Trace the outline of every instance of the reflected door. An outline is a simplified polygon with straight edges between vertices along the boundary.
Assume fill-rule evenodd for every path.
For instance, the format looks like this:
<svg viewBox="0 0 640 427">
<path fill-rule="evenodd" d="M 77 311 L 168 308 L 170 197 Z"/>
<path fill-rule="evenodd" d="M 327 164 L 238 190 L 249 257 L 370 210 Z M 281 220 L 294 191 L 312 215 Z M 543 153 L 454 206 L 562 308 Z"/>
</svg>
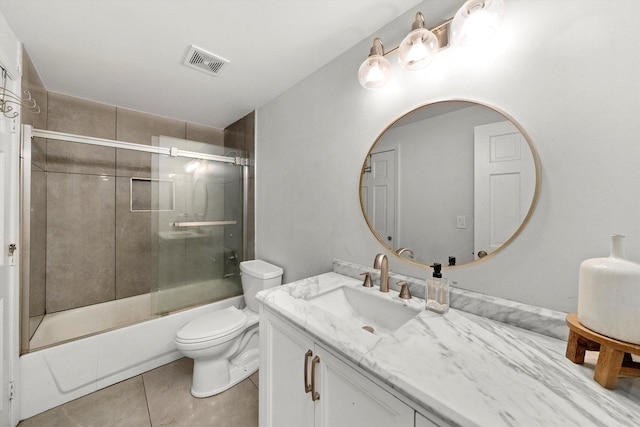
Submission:
<svg viewBox="0 0 640 427">
<path fill-rule="evenodd" d="M 524 137 L 511 122 L 507 121 L 475 127 L 474 136 L 475 161 L 474 180 L 474 251 L 476 260 L 481 251 L 490 253 L 502 245 L 515 233 L 527 214 L 535 191 L 535 165 L 531 152 Z"/>
<path fill-rule="evenodd" d="M 362 184 L 361 188 L 362 194 L 362 201 L 366 214 L 371 226 L 379 237 L 384 240 L 387 245 L 391 247 L 396 247 L 396 156 L 395 150 L 391 150 L 377 153 L 372 153 L 370 157 L 370 171 L 363 174 Z"/>
</svg>

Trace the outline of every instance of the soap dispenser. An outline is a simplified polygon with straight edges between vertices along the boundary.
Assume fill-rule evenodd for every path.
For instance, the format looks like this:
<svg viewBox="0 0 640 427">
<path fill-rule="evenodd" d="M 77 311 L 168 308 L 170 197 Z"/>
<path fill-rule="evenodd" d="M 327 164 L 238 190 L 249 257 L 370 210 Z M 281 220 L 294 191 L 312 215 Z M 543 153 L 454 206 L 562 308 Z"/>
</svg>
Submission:
<svg viewBox="0 0 640 427">
<path fill-rule="evenodd" d="M 431 266 L 433 269 L 432 277 L 427 280 L 426 287 L 426 295 L 425 297 L 427 309 L 441 314 L 447 312 L 449 308 L 449 282 L 447 278 L 442 278 L 441 267 L 441 263 L 435 263 Z"/>
</svg>

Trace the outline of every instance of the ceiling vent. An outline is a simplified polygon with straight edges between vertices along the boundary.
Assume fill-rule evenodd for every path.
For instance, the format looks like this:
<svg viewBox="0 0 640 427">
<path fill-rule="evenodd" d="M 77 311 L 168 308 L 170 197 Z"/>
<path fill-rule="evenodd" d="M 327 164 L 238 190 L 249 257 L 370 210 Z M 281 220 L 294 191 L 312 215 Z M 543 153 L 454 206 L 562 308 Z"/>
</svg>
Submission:
<svg viewBox="0 0 640 427">
<path fill-rule="evenodd" d="M 191 45 L 184 59 L 184 65 L 201 71 L 211 75 L 217 76 L 221 72 L 225 65 L 229 63 L 229 61 L 195 46 Z"/>
</svg>

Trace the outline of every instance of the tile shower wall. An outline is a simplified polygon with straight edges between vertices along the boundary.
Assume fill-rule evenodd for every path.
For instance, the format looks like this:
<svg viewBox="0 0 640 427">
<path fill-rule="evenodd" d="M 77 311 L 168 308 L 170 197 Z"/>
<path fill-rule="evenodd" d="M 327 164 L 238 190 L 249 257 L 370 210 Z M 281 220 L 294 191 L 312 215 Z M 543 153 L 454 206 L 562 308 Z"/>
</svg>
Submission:
<svg viewBox="0 0 640 427">
<path fill-rule="evenodd" d="M 144 178 L 151 178 L 152 154 L 118 149 L 116 166 L 118 178 L 118 184 L 116 222 L 116 298 L 123 298 L 149 292 L 155 285 L 155 278 L 153 274 L 153 235 L 151 227 L 152 221 L 151 212 L 129 212 L 129 183 L 131 177 Z M 118 108 L 116 140 L 151 145 L 153 135 L 164 135 L 186 139 L 186 122 L 163 118 L 142 113 Z M 221 146 L 223 141 L 209 140 Z"/>
<path fill-rule="evenodd" d="M 245 232 L 247 236 L 247 255 L 248 259 L 255 259 L 255 213 L 254 206 L 255 146 L 255 112 L 251 112 L 243 118 L 228 126 L 224 131 L 224 139 L 225 147 L 242 150 L 246 152 L 249 158 L 250 162 L 248 185 L 248 202 L 247 222 L 248 228 Z M 231 243 L 224 242 L 227 246 L 234 247 Z M 225 191 L 225 194 L 234 194 L 229 191 Z M 226 236 L 226 239 L 230 239 L 234 236 Z M 225 203 L 225 205 L 234 205 L 229 203 Z M 228 213 L 231 218 L 232 214 Z"/>
<path fill-rule="evenodd" d="M 46 312 L 50 313 L 114 299 L 116 294 L 115 267 L 116 244 L 115 239 L 115 166 L 116 154 L 113 148 L 93 146 L 62 141 L 48 140 L 46 150 L 47 178 Z M 116 139 L 116 108 L 50 92 L 48 98 L 48 126 L 49 130 L 109 139 Z"/>
<path fill-rule="evenodd" d="M 47 141 L 47 303 L 46 309 L 49 313 L 149 292 L 153 285 L 151 216 L 150 212 L 129 212 L 129 183 L 131 177 L 146 178 L 151 176 L 151 155 L 124 150 L 88 146 L 65 142 Z M 157 134 L 223 145 L 224 134 L 221 130 L 95 103 L 55 93 L 49 93 L 49 129 L 58 131 L 151 145 L 151 137 Z"/>
</svg>

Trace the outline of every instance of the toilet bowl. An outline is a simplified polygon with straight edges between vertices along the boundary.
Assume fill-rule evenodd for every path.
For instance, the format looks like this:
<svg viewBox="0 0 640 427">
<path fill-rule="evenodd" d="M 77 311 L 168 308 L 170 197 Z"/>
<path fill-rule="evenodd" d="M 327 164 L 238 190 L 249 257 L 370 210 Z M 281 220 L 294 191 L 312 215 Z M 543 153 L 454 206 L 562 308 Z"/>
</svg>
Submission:
<svg viewBox="0 0 640 427">
<path fill-rule="evenodd" d="M 259 260 L 240 262 L 242 285 L 246 307 L 241 310 L 233 306 L 203 315 L 187 323 L 177 331 L 175 342 L 177 348 L 185 356 L 194 359 L 194 364 L 191 394 L 195 397 L 208 397 L 224 391 L 248 377 L 258 369 L 259 362 L 258 313 L 259 304 L 255 297 L 260 290 L 280 285 L 283 272 L 281 268 Z"/>
</svg>

